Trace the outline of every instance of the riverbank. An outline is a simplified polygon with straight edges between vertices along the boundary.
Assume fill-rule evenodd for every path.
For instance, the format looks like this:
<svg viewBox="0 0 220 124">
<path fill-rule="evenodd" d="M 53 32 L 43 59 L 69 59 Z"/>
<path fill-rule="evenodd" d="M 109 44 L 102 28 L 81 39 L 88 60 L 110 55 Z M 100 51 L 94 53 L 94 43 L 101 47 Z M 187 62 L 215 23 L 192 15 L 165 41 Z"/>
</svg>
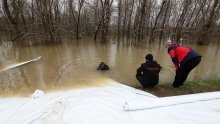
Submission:
<svg viewBox="0 0 220 124">
<path fill-rule="evenodd" d="M 215 80 L 199 81 L 186 81 L 182 87 L 177 88 L 173 88 L 170 83 L 162 84 L 157 85 L 155 88 L 148 88 L 142 89 L 145 91 L 155 95 L 159 97 L 170 96 L 183 95 L 188 94 L 201 93 L 205 92 L 220 91 L 220 78 L 219 80 Z M 141 89 L 140 87 L 139 89 Z"/>
</svg>

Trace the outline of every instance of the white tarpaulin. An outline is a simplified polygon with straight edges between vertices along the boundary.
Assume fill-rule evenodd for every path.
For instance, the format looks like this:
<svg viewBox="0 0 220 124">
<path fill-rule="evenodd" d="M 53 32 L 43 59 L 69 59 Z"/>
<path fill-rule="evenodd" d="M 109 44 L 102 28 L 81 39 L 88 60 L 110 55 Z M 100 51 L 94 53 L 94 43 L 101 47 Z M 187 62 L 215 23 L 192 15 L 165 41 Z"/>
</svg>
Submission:
<svg viewBox="0 0 220 124">
<path fill-rule="evenodd" d="M 167 124 L 220 124 L 220 92 L 214 92 L 179 96 L 159 98 L 149 93 L 126 86 L 125 85 L 117 84 L 113 81 L 109 81 L 117 85 L 107 86 L 93 87 L 68 91 L 64 91 L 55 93 L 46 93 L 41 97 L 36 99 L 28 98 L 0 98 L 0 123 L 3 124 L 46 124 L 93 124 Z M 132 110 L 128 111 L 124 108 L 127 107 Z"/>
<path fill-rule="evenodd" d="M 177 106 L 183 104 L 189 104 L 198 102 L 202 102 L 214 100 L 219 100 L 220 98 L 220 93 L 216 92 L 211 92 L 209 93 L 197 94 L 181 96 L 182 97 L 177 96 L 169 97 L 165 97 L 157 99 L 153 99 L 153 100 L 147 103 L 146 102 L 138 101 L 126 101 L 123 106 L 123 109 L 126 111 L 137 111 L 149 109 L 155 109 L 165 107 L 173 106 Z"/>
</svg>

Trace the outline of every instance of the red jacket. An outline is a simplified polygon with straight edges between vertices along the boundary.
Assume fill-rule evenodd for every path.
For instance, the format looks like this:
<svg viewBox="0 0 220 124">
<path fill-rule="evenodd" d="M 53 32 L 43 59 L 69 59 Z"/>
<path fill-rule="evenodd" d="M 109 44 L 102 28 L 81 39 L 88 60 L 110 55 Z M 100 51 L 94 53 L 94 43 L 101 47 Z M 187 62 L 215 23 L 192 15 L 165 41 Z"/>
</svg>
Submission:
<svg viewBox="0 0 220 124">
<path fill-rule="evenodd" d="M 171 57 L 176 69 L 177 70 L 187 62 L 192 59 L 196 57 L 200 57 L 199 56 L 201 57 L 201 55 L 192 49 L 191 49 L 187 47 L 181 46 L 177 44 L 170 44 L 168 47 L 168 52 Z"/>
</svg>

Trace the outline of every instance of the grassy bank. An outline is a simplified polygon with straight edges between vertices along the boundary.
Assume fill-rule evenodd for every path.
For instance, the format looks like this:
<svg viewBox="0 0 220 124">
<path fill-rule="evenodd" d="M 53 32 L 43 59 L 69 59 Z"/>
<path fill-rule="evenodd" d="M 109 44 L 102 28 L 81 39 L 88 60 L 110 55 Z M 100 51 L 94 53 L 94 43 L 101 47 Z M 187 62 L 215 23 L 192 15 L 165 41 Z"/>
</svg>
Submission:
<svg viewBox="0 0 220 124">
<path fill-rule="evenodd" d="M 186 81 L 183 86 L 182 86 L 178 88 L 174 88 L 173 89 L 172 84 L 160 84 L 158 85 L 154 88 L 148 88 L 142 89 L 145 91 L 153 94 L 160 97 L 165 96 L 170 96 L 181 95 L 188 94 L 201 93 L 205 92 L 220 91 L 220 80 L 211 80 L 207 81 Z"/>
</svg>

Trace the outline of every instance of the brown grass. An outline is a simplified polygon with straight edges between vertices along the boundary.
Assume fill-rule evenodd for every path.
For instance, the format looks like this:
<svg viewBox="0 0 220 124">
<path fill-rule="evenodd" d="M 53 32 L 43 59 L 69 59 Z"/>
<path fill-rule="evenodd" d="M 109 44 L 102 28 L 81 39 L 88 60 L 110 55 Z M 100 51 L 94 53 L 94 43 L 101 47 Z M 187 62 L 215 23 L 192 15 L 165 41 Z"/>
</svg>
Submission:
<svg viewBox="0 0 220 124">
<path fill-rule="evenodd" d="M 220 80 L 210 80 L 208 81 L 188 81 L 184 83 L 184 85 L 178 88 L 173 88 L 171 84 L 160 84 L 153 88 L 146 88 L 144 89 L 140 87 L 136 87 L 139 89 L 141 89 L 145 91 L 153 94 L 160 97 L 169 96 L 183 95 L 188 94 L 201 93 L 205 92 L 220 91 Z"/>
</svg>

